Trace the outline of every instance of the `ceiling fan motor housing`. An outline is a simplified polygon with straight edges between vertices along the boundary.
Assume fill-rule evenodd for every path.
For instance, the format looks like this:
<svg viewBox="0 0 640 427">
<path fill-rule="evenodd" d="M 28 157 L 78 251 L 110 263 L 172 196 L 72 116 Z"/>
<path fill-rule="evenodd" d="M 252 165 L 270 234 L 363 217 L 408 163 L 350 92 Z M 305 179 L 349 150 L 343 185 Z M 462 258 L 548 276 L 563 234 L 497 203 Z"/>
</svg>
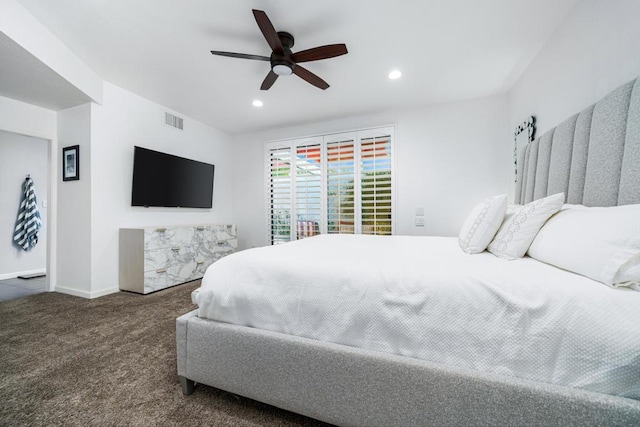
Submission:
<svg viewBox="0 0 640 427">
<path fill-rule="evenodd" d="M 295 64 L 291 58 L 292 53 L 291 50 L 294 44 L 294 38 L 290 33 L 281 31 L 277 33 L 282 45 L 284 51 L 283 55 L 279 55 L 275 52 L 272 52 L 270 59 L 272 71 L 280 76 L 285 75 L 292 75 Z"/>
<path fill-rule="evenodd" d="M 291 53 L 290 50 L 294 45 L 294 40 L 295 40 L 292 34 L 291 34 L 287 32 L 281 31 L 277 33 L 280 40 L 282 44 L 285 49 L 289 49 L 289 54 Z"/>
</svg>

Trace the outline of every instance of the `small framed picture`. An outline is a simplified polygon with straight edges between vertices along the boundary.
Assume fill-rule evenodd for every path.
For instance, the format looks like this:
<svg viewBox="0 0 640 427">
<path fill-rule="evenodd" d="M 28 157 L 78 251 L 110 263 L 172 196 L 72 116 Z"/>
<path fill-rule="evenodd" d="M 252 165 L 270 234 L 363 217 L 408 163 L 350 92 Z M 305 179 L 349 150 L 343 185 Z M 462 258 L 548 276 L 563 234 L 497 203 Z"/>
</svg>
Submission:
<svg viewBox="0 0 640 427">
<path fill-rule="evenodd" d="M 74 146 L 64 147 L 63 150 L 63 159 L 62 163 L 63 171 L 63 181 L 79 180 L 79 144 Z"/>
</svg>

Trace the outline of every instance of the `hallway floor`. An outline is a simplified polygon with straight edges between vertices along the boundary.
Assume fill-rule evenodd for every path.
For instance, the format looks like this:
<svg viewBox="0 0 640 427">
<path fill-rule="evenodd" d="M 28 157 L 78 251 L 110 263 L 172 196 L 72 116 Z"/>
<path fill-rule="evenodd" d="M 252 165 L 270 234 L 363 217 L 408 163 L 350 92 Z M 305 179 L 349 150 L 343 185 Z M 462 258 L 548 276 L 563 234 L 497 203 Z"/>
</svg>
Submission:
<svg viewBox="0 0 640 427">
<path fill-rule="evenodd" d="M 0 280 L 0 301 L 10 300 L 41 293 L 46 291 L 46 276 L 30 279 L 21 279 L 17 278 L 2 280 Z"/>
</svg>

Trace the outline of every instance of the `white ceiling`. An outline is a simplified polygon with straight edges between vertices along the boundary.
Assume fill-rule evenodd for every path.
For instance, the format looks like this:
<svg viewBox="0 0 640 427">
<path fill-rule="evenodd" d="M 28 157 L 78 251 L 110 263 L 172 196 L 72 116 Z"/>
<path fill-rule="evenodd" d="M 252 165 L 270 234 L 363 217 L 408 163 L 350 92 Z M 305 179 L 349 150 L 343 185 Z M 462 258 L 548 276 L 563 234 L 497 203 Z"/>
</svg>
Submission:
<svg viewBox="0 0 640 427">
<path fill-rule="evenodd" d="M 172 109 L 232 134 L 397 108 L 430 105 L 503 93 L 513 84 L 577 0 L 326 0 L 313 2 L 296 0 L 188 0 L 19 0 L 23 6 L 104 79 Z M 327 81 L 332 86 L 324 92 L 294 76 L 281 77 L 268 92 L 259 91 L 259 86 L 270 69 L 267 62 L 212 56 L 209 50 L 221 50 L 269 56 L 270 51 L 251 14 L 251 8 L 265 10 L 277 31 L 289 31 L 297 40 L 293 52 L 325 44 L 347 43 L 349 55 L 305 64 L 307 68 Z M 386 75 L 393 68 L 400 68 L 404 74 L 400 80 L 390 81 Z M 265 106 L 257 110 L 250 102 L 259 97 Z"/>
</svg>

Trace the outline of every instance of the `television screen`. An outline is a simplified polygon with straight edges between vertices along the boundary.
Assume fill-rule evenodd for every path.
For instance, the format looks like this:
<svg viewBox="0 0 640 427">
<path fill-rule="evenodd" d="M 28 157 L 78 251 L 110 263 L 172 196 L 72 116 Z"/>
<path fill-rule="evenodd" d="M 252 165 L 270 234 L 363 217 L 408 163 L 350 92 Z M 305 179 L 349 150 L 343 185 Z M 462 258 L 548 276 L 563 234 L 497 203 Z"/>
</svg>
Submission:
<svg viewBox="0 0 640 427">
<path fill-rule="evenodd" d="M 214 165 L 151 150 L 136 146 L 134 150 L 134 160 L 132 194 L 132 206 L 212 208 Z"/>
</svg>

